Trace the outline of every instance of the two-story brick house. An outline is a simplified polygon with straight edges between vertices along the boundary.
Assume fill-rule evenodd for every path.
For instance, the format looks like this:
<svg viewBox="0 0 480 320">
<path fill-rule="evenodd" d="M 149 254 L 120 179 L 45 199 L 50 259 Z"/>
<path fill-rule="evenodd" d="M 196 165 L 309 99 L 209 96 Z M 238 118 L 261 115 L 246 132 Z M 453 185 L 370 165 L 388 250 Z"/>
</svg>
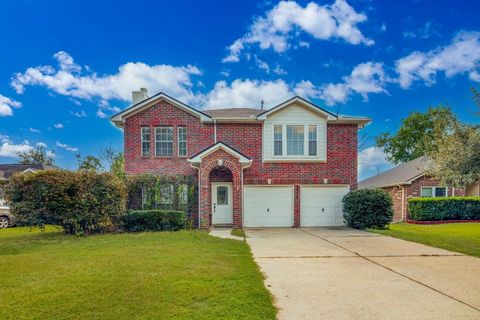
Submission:
<svg viewBox="0 0 480 320">
<path fill-rule="evenodd" d="M 295 97 L 269 110 L 242 108 L 207 110 L 197 110 L 163 93 L 136 102 L 127 109 L 112 117 L 112 121 L 124 130 L 125 171 L 129 175 L 147 173 L 167 175 L 172 174 L 192 175 L 198 179 L 199 198 L 197 222 L 199 227 L 209 227 L 213 225 L 232 225 L 237 228 L 246 227 L 286 227 L 343 225 L 341 199 L 346 192 L 357 187 L 357 142 L 358 130 L 371 121 L 366 117 L 337 116 L 300 97 Z"/>
</svg>

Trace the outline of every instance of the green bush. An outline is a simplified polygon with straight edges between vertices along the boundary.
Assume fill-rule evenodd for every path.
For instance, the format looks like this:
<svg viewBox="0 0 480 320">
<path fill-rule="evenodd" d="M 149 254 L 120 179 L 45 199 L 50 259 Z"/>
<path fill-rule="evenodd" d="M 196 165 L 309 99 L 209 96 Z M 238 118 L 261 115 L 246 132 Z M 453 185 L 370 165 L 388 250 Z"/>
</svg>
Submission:
<svg viewBox="0 0 480 320">
<path fill-rule="evenodd" d="M 382 229 L 392 221 L 393 215 L 393 203 L 389 194 L 385 191 L 381 189 L 362 189 L 352 191 L 345 195 L 342 200 L 344 216 L 344 219 L 347 226 L 357 229 L 375 228 Z"/>
<path fill-rule="evenodd" d="M 152 231 L 176 231 L 185 228 L 186 219 L 185 218 L 185 213 L 181 211 L 167 210 L 139 210 L 127 212 L 122 218 L 124 230 L 129 232 Z"/>
<path fill-rule="evenodd" d="M 409 215 L 412 220 L 425 221 L 448 220 L 473 220 L 480 219 L 480 197 L 426 197 L 422 198 L 413 198 L 409 199 Z"/>
<path fill-rule="evenodd" d="M 85 171 L 74 172 L 56 170 L 52 171 L 41 171 L 33 173 L 15 175 L 9 182 L 6 189 L 7 198 L 10 203 L 11 210 L 21 225 L 36 226 L 43 228 L 47 223 L 61 226 L 67 234 L 84 235 L 101 232 L 111 232 L 117 230 L 120 222 L 120 218 L 125 209 L 126 190 L 123 181 L 108 173 L 97 173 Z"/>
</svg>

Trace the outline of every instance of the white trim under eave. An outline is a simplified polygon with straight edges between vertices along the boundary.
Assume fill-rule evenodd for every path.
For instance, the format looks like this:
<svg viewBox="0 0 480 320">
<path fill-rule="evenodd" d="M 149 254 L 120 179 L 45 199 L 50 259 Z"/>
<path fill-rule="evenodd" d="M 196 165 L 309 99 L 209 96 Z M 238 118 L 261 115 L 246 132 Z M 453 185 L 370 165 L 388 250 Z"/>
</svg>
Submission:
<svg viewBox="0 0 480 320">
<path fill-rule="evenodd" d="M 194 165 L 199 165 L 204 157 L 220 149 L 221 149 L 232 155 L 238 159 L 242 167 L 243 168 L 247 168 L 251 166 L 253 160 L 248 158 L 243 155 L 222 142 L 217 142 L 217 143 L 193 157 L 187 160 L 191 165 L 196 166 Z"/>
<path fill-rule="evenodd" d="M 127 118 L 150 107 L 154 104 L 161 100 L 164 100 L 177 107 L 195 116 L 199 117 L 202 122 L 211 122 L 212 118 L 209 116 L 179 101 L 174 99 L 167 95 L 163 93 L 158 94 L 144 100 L 129 108 L 115 115 L 110 118 L 113 123 L 118 127 L 123 127 L 126 118 Z"/>
<path fill-rule="evenodd" d="M 284 108 L 289 106 L 293 104 L 299 104 L 310 109 L 315 112 L 321 114 L 325 119 L 330 120 L 335 120 L 339 118 L 325 110 L 306 100 L 297 96 L 292 98 L 258 115 L 257 119 L 261 120 L 265 120 L 268 116 L 281 110 Z"/>
</svg>

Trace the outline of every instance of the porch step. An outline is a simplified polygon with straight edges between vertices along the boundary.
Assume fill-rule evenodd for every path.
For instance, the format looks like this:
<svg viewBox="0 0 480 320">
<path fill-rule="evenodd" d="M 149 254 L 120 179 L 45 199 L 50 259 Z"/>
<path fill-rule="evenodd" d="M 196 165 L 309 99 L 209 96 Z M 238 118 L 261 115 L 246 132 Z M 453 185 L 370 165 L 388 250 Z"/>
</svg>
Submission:
<svg viewBox="0 0 480 320">
<path fill-rule="evenodd" d="M 214 224 L 216 225 L 212 225 L 212 229 L 231 229 L 233 228 L 233 224 Z"/>
</svg>

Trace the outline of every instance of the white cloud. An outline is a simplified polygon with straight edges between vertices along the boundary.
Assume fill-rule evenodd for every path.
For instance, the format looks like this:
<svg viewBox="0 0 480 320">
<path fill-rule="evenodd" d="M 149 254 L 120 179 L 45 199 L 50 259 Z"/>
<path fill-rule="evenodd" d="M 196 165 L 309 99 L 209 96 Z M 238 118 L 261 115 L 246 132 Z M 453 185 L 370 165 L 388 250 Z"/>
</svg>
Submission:
<svg viewBox="0 0 480 320">
<path fill-rule="evenodd" d="M 74 152 L 78 151 L 78 148 L 69 146 L 69 145 L 61 143 L 58 141 L 56 141 L 56 146 L 64 149 L 68 151 Z"/>
<path fill-rule="evenodd" d="M 282 80 L 271 81 L 245 80 L 238 79 L 229 84 L 225 81 L 217 81 L 213 89 L 204 98 L 204 107 L 209 108 L 246 107 L 260 107 L 261 101 L 263 100 L 267 109 L 287 99 L 291 98 L 294 94 L 293 90 Z"/>
<path fill-rule="evenodd" d="M 468 73 L 470 79 L 474 81 L 479 81 L 480 45 L 480 32 L 462 31 L 455 36 L 449 45 L 437 48 L 427 52 L 422 52 L 416 51 L 396 61 L 396 71 L 399 76 L 398 80 L 402 88 L 408 88 L 416 81 L 422 80 L 428 85 L 434 84 L 438 73 L 443 72 L 447 78 L 460 74 Z"/>
<path fill-rule="evenodd" d="M 76 117 L 80 118 L 85 117 L 87 116 L 86 112 L 83 110 L 79 111 L 81 112 L 75 112 L 71 111 L 70 113 Z"/>
<path fill-rule="evenodd" d="M 64 125 L 60 123 L 55 123 L 54 126 L 54 128 L 59 129 L 63 129 L 64 127 Z"/>
<path fill-rule="evenodd" d="M 15 157 L 19 156 L 17 154 L 21 152 L 27 152 L 33 149 L 33 147 L 27 142 L 26 142 L 19 144 L 13 144 L 12 142 L 8 141 L 3 141 L 1 145 L 0 146 L 0 157 Z"/>
<path fill-rule="evenodd" d="M 13 114 L 13 108 L 19 108 L 23 105 L 21 103 L 12 99 L 7 97 L 0 94 L 0 117 L 5 116 L 12 116 Z"/>
<path fill-rule="evenodd" d="M 375 93 L 387 92 L 385 88 L 386 84 L 391 81 L 385 73 L 382 63 L 372 62 L 366 62 L 358 65 L 354 68 L 349 76 L 343 77 L 343 82 L 339 83 L 331 83 L 323 85 L 321 91 L 321 98 L 329 105 L 346 102 L 352 93 L 361 94 L 366 102 L 368 99 L 368 94 Z"/>
<path fill-rule="evenodd" d="M 392 164 L 386 159 L 386 155 L 379 149 L 374 146 L 372 146 L 359 151 L 358 156 L 358 166 L 359 174 L 363 176 L 369 171 L 371 174 L 375 174 L 392 166 Z"/>
<path fill-rule="evenodd" d="M 145 87 L 154 92 L 162 91 L 187 103 L 194 103 L 197 97 L 192 90 L 193 84 L 191 76 L 201 75 L 201 71 L 197 67 L 190 65 L 177 67 L 169 65 L 150 65 L 139 62 L 129 62 L 120 66 L 117 73 L 113 74 L 99 75 L 77 65 L 68 53 L 61 51 L 52 56 L 58 63 L 60 67 L 44 66 L 30 67 L 23 73 L 17 73 L 13 76 L 11 84 L 18 94 L 25 92 L 27 86 L 44 86 L 56 93 L 74 98 L 91 100 L 96 98 L 104 101 L 113 100 L 131 101 L 131 91 L 136 88 Z"/>
<path fill-rule="evenodd" d="M 36 146 L 39 147 L 46 148 L 47 146 L 47 144 L 42 142 L 40 142 L 36 143 Z"/>
<path fill-rule="evenodd" d="M 371 45 L 375 42 L 365 37 L 357 27 L 357 24 L 361 23 L 367 20 L 367 16 L 363 14 L 359 13 L 344 0 L 336 0 L 334 4 L 330 5 L 322 5 L 312 2 L 303 7 L 294 1 L 281 1 L 272 9 L 266 12 L 264 16 L 255 19 L 248 32 L 242 37 L 236 40 L 228 47 L 229 53 L 222 61 L 225 62 L 238 62 L 242 53 L 248 46 L 257 45 L 263 50 L 272 48 L 277 53 L 286 52 L 291 46 L 290 42 L 297 38 L 303 32 L 317 39 L 325 40 L 336 39 L 342 39 L 348 43 L 356 45 L 360 44 Z M 298 40 L 298 46 L 307 46 L 307 42 Z"/>
<path fill-rule="evenodd" d="M 96 113 L 96 114 L 98 117 L 104 119 L 102 118 L 106 118 L 109 116 L 103 112 L 101 108 L 99 108 Z"/>
<path fill-rule="evenodd" d="M 41 130 L 34 128 L 30 127 L 29 130 L 30 132 L 35 133 L 40 133 L 41 131 Z"/>
</svg>

